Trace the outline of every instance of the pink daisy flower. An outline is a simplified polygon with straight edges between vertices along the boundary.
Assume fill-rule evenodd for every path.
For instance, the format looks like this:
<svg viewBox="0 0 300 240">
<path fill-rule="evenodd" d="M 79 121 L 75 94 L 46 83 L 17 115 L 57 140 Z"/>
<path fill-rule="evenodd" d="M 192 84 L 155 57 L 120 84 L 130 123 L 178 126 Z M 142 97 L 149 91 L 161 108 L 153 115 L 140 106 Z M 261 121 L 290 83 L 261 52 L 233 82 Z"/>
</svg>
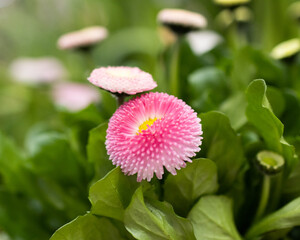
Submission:
<svg viewBox="0 0 300 240">
<path fill-rule="evenodd" d="M 10 73 L 12 77 L 15 81 L 31 85 L 33 85 L 49 83 L 60 80 L 64 77 L 66 72 L 61 62 L 57 59 L 53 57 L 30 58 L 26 57 L 22 57 L 15 60 L 11 63 L 10 68 Z"/>
<path fill-rule="evenodd" d="M 94 26 L 86 28 L 80 30 L 68 33 L 61 36 L 58 40 L 57 44 L 59 48 L 60 49 L 64 50 L 69 49 L 84 48 L 89 47 L 98 43 L 102 41 L 107 38 L 108 34 L 108 32 L 106 28 L 99 26 Z"/>
<path fill-rule="evenodd" d="M 99 92 L 95 89 L 87 85 L 78 83 L 60 83 L 55 86 L 52 93 L 53 99 L 56 105 L 60 107 L 64 108 L 71 112 L 74 112 L 79 111 L 85 108 L 89 105 L 100 101 L 100 96 Z"/>
<path fill-rule="evenodd" d="M 190 158 L 194 156 L 196 152 L 200 151 L 200 147 L 202 138 L 202 133 L 200 121 L 193 109 L 180 99 L 165 93 L 156 93 L 145 94 L 129 101 L 124 104 L 114 113 L 109 122 L 106 139 L 106 146 L 108 154 L 114 165 L 119 166 L 125 174 L 132 175 L 137 173 L 137 181 L 144 179 L 150 181 L 154 173 L 160 180 L 164 172 L 164 167 L 175 176 L 177 170 L 186 166 L 186 161 L 191 162 Z"/>
<path fill-rule="evenodd" d="M 154 89 L 157 85 L 150 74 L 143 71 L 136 67 L 126 67 L 121 66 L 117 67 L 103 67 L 93 70 L 93 71 L 88 79 L 91 83 L 101 88 L 113 93 L 133 95 L 135 94 Z"/>
</svg>

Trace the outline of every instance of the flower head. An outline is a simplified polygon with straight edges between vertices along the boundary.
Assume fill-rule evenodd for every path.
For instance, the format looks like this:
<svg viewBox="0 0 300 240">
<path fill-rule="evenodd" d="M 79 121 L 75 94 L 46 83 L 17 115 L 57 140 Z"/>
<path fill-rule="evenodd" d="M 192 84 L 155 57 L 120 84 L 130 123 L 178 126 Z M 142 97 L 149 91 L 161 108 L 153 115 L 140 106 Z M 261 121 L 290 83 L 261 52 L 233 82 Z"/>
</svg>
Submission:
<svg viewBox="0 0 300 240">
<path fill-rule="evenodd" d="M 101 88 L 114 93 L 133 95 L 135 94 L 154 89 L 157 85 L 150 74 L 143 71 L 136 67 L 103 67 L 93 70 L 93 71 L 88 79 L 91 83 Z"/>
<path fill-rule="evenodd" d="M 52 95 L 54 100 L 55 104 L 68 110 L 72 112 L 80 111 L 81 110 L 87 107 L 89 104 L 99 102 L 100 98 L 99 92 L 95 89 L 89 86 L 84 84 L 74 83 L 61 83 L 56 85 L 53 89 Z"/>
<path fill-rule="evenodd" d="M 10 66 L 10 73 L 14 80 L 24 83 L 29 84 L 33 84 L 48 83 L 53 82 L 57 80 L 61 80 L 65 74 L 65 70 L 60 61 L 52 57 L 43 57 L 41 58 L 19 58 L 12 62 Z"/>
<path fill-rule="evenodd" d="M 118 109 L 110 119 L 107 131 L 106 144 L 107 152 L 114 165 L 120 166 L 122 170 L 125 174 L 132 175 L 137 173 L 137 180 L 147 179 L 149 182 L 155 172 L 157 178 L 161 179 L 165 168 L 175 176 L 176 170 L 186 166 L 185 161 L 191 162 L 190 158 L 196 155 L 194 153 L 200 151 L 201 139 L 202 131 L 200 121 L 193 109 L 180 99 L 165 93 L 159 93 L 148 93 L 127 102 Z"/>
<path fill-rule="evenodd" d="M 215 3 L 219 5 L 226 6 L 236 6 L 250 2 L 250 0 L 214 0 Z"/>
<path fill-rule="evenodd" d="M 158 22 L 172 30 L 174 33 L 179 34 L 185 34 L 189 32 L 194 30 L 198 30 L 203 28 L 206 27 L 207 23 L 205 17 L 197 13 L 181 9 L 164 9 L 159 12 L 159 13 L 157 18 Z"/>
<path fill-rule="evenodd" d="M 84 28 L 84 29 L 68 33 L 63 35 L 58 39 L 58 43 L 57 44 L 60 49 L 64 50 L 69 49 L 73 49 L 86 48 L 96 44 L 100 42 L 106 38 L 108 34 L 106 28 L 98 26 L 94 26 L 92 27 Z"/>
<path fill-rule="evenodd" d="M 196 31 L 198 32 L 193 32 L 189 34 L 188 33 L 187 39 L 190 45 L 192 50 L 195 54 L 200 55 L 204 54 L 212 50 L 213 49 L 222 42 L 223 42 L 223 38 L 220 35 L 213 31 Z"/>
</svg>

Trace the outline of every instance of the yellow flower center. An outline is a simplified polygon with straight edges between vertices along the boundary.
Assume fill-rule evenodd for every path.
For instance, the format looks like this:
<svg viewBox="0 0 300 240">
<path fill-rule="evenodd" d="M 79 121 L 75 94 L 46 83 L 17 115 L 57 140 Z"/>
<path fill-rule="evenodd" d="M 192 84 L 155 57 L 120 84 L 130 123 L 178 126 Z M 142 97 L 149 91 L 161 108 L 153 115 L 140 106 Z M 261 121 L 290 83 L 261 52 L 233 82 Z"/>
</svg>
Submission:
<svg viewBox="0 0 300 240">
<path fill-rule="evenodd" d="M 151 119 L 147 120 L 140 125 L 139 128 L 139 132 L 138 130 L 137 136 L 140 132 L 141 134 L 143 130 L 147 130 L 148 128 L 149 127 L 153 125 L 153 123 L 157 120 L 156 116 L 154 119 Z"/>
</svg>

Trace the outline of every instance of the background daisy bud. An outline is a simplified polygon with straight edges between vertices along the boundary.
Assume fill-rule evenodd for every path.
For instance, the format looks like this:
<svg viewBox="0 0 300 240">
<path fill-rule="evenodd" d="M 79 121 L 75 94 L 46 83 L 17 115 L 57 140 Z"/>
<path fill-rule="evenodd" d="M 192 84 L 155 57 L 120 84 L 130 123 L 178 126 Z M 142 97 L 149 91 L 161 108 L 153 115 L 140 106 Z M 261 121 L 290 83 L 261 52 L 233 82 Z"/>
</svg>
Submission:
<svg viewBox="0 0 300 240">
<path fill-rule="evenodd" d="M 249 0 L 212 0 L 217 4 L 225 7 L 234 8 L 247 3 L 251 1 Z"/>
<path fill-rule="evenodd" d="M 206 27 L 207 23 L 205 17 L 200 14 L 193 12 L 181 9 L 164 9 L 159 12 L 157 19 L 159 23 L 165 26 L 171 30 L 173 32 L 178 35 L 182 35 L 187 33 L 191 31 L 198 30 Z"/>
<path fill-rule="evenodd" d="M 294 57 L 295 55 L 299 53 L 300 49 L 300 39 L 296 38 L 295 38 L 283 42 L 274 47 L 271 52 L 271 56 L 276 59 L 286 59 Z"/>
<path fill-rule="evenodd" d="M 65 74 L 65 70 L 63 66 L 59 60 L 55 58 L 51 57 L 43 57 L 41 58 L 19 58 L 12 62 L 9 69 L 11 77 L 16 81 L 32 85 L 40 84 L 49 83 L 59 80 L 63 78 Z"/>
<path fill-rule="evenodd" d="M 84 29 L 68 33 L 61 36 L 58 40 L 57 44 L 59 49 L 65 50 L 70 49 L 76 49 L 87 50 L 95 45 L 100 42 L 107 38 L 108 34 L 108 32 L 106 28 L 99 26 L 91 26 L 93 27 L 84 28 Z"/>
<path fill-rule="evenodd" d="M 63 108 L 71 112 L 74 112 L 82 110 L 92 103 L 96 103 L 100 101 L 100 96 L 99 92 L 95 89 L 87 85 L 78 83 L 73 83 L 69 82 L 71 83 L 60 83 L 54 86 L 52 93 L 53 100 L 55 104 L 59 107 Z"/>
<path fill-rule="evenodd" d="M 283 157 L 280 155 L 274 152 L 268 151 L 262 151 L 257 154 L 257 161 L 259 169 L 264 173 L 268 175 L 276 174 L 282 170 L 285 162 Z"/>
<path fill-rule="evenodd" d="M 154 174 L 161 180 L 165 168 L 174 175 L 176 175 L 176 171 L 186 166 L 186 161 L 191 162 L 190 158 L 196 155 L 200 148 L 202 137 L 202 133 L 200 121 L 193 109 L 181 100 L 171 95 L 156 92 L 145 94 L 129 101 L 124 104 L 114 113 L 109 122 L 105 144 L 108 154 L 114 165 L 120 166 L 124 173 L 130 175 L 137 174 L 137 181 L 144 179 L 151 180 Z"/>
</svg>

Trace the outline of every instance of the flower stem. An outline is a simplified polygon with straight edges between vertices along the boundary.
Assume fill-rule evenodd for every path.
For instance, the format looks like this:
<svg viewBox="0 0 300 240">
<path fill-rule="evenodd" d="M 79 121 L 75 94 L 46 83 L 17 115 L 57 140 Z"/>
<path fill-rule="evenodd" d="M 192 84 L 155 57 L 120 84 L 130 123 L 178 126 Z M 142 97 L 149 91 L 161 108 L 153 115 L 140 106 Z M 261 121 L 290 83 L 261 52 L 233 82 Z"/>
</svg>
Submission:
<svg viewBox="0 0 300 240">
<path fill-rule="evenodd" d="M 175 96 L 180 97 L 179 78 L 179 60 L 180 42 L 180 36 L 175 43 L 173 47 L 173 50 L 170 63 L 170 93 Z"/>
<path fill-rule="evenodd" d="M 270 183 L 271 181 L 270 176 L 266 175 L 264 175 L 263 182 L 261 197 L 258 209 L 257 210 L 254 220 L 254 222 L 255 222 L 260 219 L 263 215 L 265 211 L 269 199 L 270 189 Z"/>
<path fill-rule="evenodd" d="M 119 108 L 122 104 L 123 104 L 125 99 L 125 95 L 124 94 L 120 94 L 118 95 L 117 96 L 117 104 Z"/>
</svg>

